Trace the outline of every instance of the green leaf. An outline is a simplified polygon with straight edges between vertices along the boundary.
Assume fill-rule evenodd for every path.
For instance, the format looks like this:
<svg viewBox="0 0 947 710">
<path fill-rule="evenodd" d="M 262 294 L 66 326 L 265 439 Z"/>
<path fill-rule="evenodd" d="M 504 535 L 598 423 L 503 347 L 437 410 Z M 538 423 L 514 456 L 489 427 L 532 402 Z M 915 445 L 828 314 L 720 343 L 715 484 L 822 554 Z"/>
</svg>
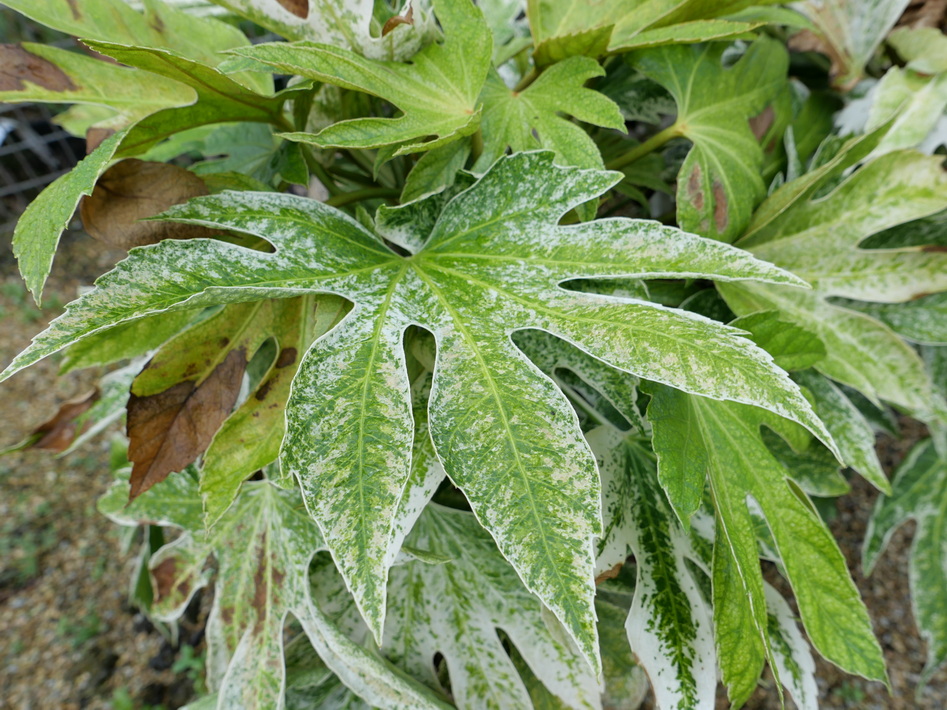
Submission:
<svg viewBox="0 0 947 710">
<path fill-rule="evenodd" d="M 379 636 L 384 616 L 384 586 L 390 559 L 389 542 L 401 524 L 394 514 L 409 471 L 413 427 L 401 336 L 410 325 L 419 325 L 436 335 L 438 353 L 430 407 L 432 439 L 445 468 L 532 592 L 551 608 L 596 667 L 591 538 L 599 530 L 597 473 L 566 397 L 509 340 L 513 330 L 544 329 L 619 369 L 703 395 L 760 405 L 801 423 L 827 441 L 831 441 L 799 390 L 765 353 L 727 327 L 687 313 L 636 300 L 566 290 L 558 285 L 570 279 L 695 277 L 801 283 L 794 278 L 729 246 L 656 224 L 618 218 L 562 228 L 556 224 L 563 214 L 613 185 L 616 174 L 554 166 L 551 152 L 519 154 L 499 160 L 479 182 L 449 201 L 430 231 L 423 223 L 409 242 L 425 245 L 412 257 L 398 256 L 355 220 L 322 203 L 285 194 L 223 193 L 194 200 L 167 213 L 175 220 L 252 234 L 269 240 L 277 250 L 267 254 L 212 240 L 171 240 L 136 250 L 19 356 L 5 376 L 101 329 L 161 311 L 313 293 L 336 293 L 356 304 L 339 326 L 315 342 L 301 363 L 289 400 L 281 466 L 299 479 L 307 504 L 373 632 Z"/>
<path fill-rule="evenodd" d="M 827 54 L 832 61 L 831 75 L 834 86 L 842 90 L 851 90 L 860 79 L 865 66 L 877 48 L 894 25 L 908 4 L 909 0 L 805 0 L 793 6 L 815 25 L 817 37 L 822 41 L 820 50 Z"/>
<path fill-rule="evenodd" d="M 640 2 L 632 9 L 625 0 L 607 0 L 590 4 L 581 0 L 528 0 L 528 16 L 536 48 L 536 58 L 540 64 L 549 64 L 577 54 L 593 56 L 660 44 L 693 43 L 739 36 L 759 26 L 758 22 L 723 21 L 714 19 L 734 13 L 754 3 L 750 0 L 725 0 L 717 2 L 702 0 L 651 0 Z"/>
<path fill-rule="evenodd" d="M 760 310 L 779 309 L 780 317 L 816 332 L 825 345 L 827 354 L 815 367 L 826 375 L 858 389 L 874 400 L 883 399 L 923 415 L 931 409 L 930 383 L 916 354 L 889 328 L 870 317 L 826 302 L 828 296 L 888 303 L 907 301 L 919 294 L 947 290 L 947 254 L 911 247 L 871 250 L 858 247 L 868 237 L 885 229 L 944 210 L 947 205 L 947 175 L 940 166 L 940 159 L 908 151 L 890 153 L 868 163 L 824 196 L 815 197 L 816 191 L 837 169 L 823 170 L 818 180 L 804 176 L 778 190 L 759 210 L 770 216 L 755 221 L 756 228 L 737 243 L 756 255 L 789 270 L 813 284 L 812 292 L 794 288 L 721 285 L 720 290 L 735 312 L 744 314 Z M 770 200 L 778 206 L 768 210 Z"/>
<path fill-rule="evenodd" d="M 62 374 L 78 369 L 100 365 L 107 365 L 120 360 L 135 358 L 157 348 L 186 327 L 198 317 L 197 312 L 184 310 L 169 314 L 161 314 L 125 323 L 102 331 L 69 347 L 65 352 L 60 370 Z"/>
<path fill-rule="evenodd" d="M 713 706 L 717 685 L 716 662 L 710 610 L 686 561 L 699 559 L 666 500 L 657 479 L 654 456 L 633 439 L 604 426 L 588 434 L 589 442 L 598 459 L 602 478 L 605 533 L 599 543 L 598 569 L 605 570 L 634 553 L 637 573 L 632 606 L 624 623 L 631 649 L 648 674 L 659 707 L 684 709 Z"/>
<path fill-rule="evenodd" d="M 664 387 L 654 387 L 649 409 L 661 480 L 708 480 L 717 514 L 717 537 L 714 548 L 714 614 L 718 629 L 718 657 L 731 659 L 746 639 L 719 633 L 721 624 L 730 629 L 755 629 L 757 637 L 767 638 L 766 606 L 748 497 L 752 497 L 767 523 L 798 604 L 809 638 L 822 655 L 845 671 L 876 680 L 886 680 L 884 658 L 872 632 L 870 620 L 833 537 L 802 492 L 789 481 L 791 474 L 772 455 L 760 438 L 760 426 L 773 426 L 773 416 L 756 408 L 694 396 Z M 748 679 L 726 679 L 734 704 L 751 690 Z M 725 622 L 725 618 L 738 614 L 751 618 L 753 624 Z M 690 444 L 685 455 L 681 448 L 682 440 Z"/>
<path fill-rule="evenodd" d="M 481 123 L 483 135 L 483 151 L 474 168 L 482 172 L 509 149 L 516 152 L 543 147 L 555 151 L 558 164 L 589 168 L 604 167 L 598 147 L 585 131 L 560 114 L 571 115 L 586 123 L 624 131 L 624 121 L 616 104 L 599 92 L 583 87 L 590 78 L 604 75 L 604 71 L 595 60 L 585 57 L 572 57 L 550 67 L 525 89 L 519 92 L 509 89 L 496 72 L 490 72 L 481 97 L 484 106 Z"/>
<path fill-rule="evenodd" d="M 424 511 L 409 539 L 410 544 L 451 560 L 438 566 L 415 561 L 392 568 L 389 590 L 389 615 L 382 652 L 398 666 L 435 689 L 443 691 L 434 664 L 435 654 L 441 654 L 448 667 L 451 694 L 459 707 L 494 706 L 532 708 L 527 690 L 496 633 L 501 629 L 532 671 L 551 692 L 573 708 L 595 708 L 598 704 L 598 682 L 582 656 L 554 620 L 548 620 L 541 603 L 525 588 L 512 567 L 503 559 L 493 540 L 470 513 L 431 505 Z"/>
<path fill-rule="evenodd" d="M 472 149 L 468 140 L 459 140 L 423 153 L 407 177 L 401 196 L 401 203 L 407 203 L 443 190 L 453 184 L 459 171 L 463 169 Z"/>
<path fill-rule="evenodd" d="M 754 342 L 772 355 L 777 365 L 788 371 L 805 369 L 819 362 L 826 354 L 825 346 L 816 334 L 798 325 L 780 320 L 778 311 L 763 311 L 744 316 L 730 322 L 731 326 L 747 331 Z"/>
<path fill-rule="evenodd" d="M 239 408 L 224 422 L 204 456 L 200 479 L 200 489 L 208 527 L 214 525 L 236 498 L 241 484 L 253 473 L 276 460 L 285 432 L 285 406 L 299 362 L 313 340 L 337 325 L 346 311 L 345 301 L 333 296 L 305 296 L 298 298 L 253 303 L 252 322 L 235 323 L 230 311 L 241 306 L 231 306 L 221 314 L 234 324 L 259 333 L 259 337 L 276 339 L 276 347 L 273 359 L 259 383 Z M 183 346 L 172 342 L 169 346 L 176 352 L 187 351 Z"/>
<path fill-rule="evenodd" d="M 430 13 L 421 3 L 413 2 L 411 22 L 394 25 L 389 31 L 382 33 L 379 27 L 373 27 L 373 11 L 376 4 L 371 0 L 308 0 L 302 8 L 297 4 L 256 0 L 211 0 L 216 3 L 289 40 L 308 40 L 347 49 L 373 59 L 403 60 L 415 53 L 436 29 Z"/>
<path fill-rule="evenodd" d="M 254 178 L 271 188 L 279 185 L 281 181 L 306 185 L 309 177 L 299 146 L 281 141 L 274 136 L 270 126 L 259 123 L 237 123 L 221 125 L 214 130 L 202 141 L 191 147 L 209 158 L 191 166 L 191 170 L 202 176 L 214 173 L 233 172 Z"/>
<path fill-rule="evenodd" d="M 874 303 L 840 299 L 833 301 L 835 305 L 866 314 L 883 323 L 904 338 L 916 343 L 925 344 L 947 344 L 947 293 L 942 292 L 928 295 L 924 295 L 904 303 Z"/>
<path fill-rule="evenodd" d="M 675 46 L 637 52 L 630 57 L 636 69 L 669 90 L 678 105 L 678 115 L 672 131 L 691 140 L 694 145 L 681 167 L 678 178 L 677 199 L 677 221 L 683 229 L 731 243 L 746 229 L 756 204 L 765 196 L 765 187 L 760 174 L 763 162 L 763 152 L 748 123 L 749 119 L 762 112 L 787 82 L 788 54 L 781 44 L 773 40 L 759 40 L 731 67 L 724 69 L 720 61 L 726 45 L 715 43 L 693 47 Z"/>
<path fill-rule="evenodd" d="M 152 525 L 170 526 L 186 530 L 199 529 L 203 526 L 195 470 L 189 469 L 169 478 L 145 492 L 129 503 L 129 482 L 130 466 L 116 471 L 116 482 L 99 498 L 98 511 L 119 525 L 136 526 L 145 522 Z"/>
<path fill-rule="evenodd" d="M 893 495 L 878 499 L 868 526 L 863 552 L 863 566 L 867 574 L 871 572 L 895 530 L 910 518 L 917 522 L 909 565 L 912 606 L 915 620 L 928 649 L 927 661 L 920 680 L 922 687 L 947 659 L 947 598 L 944 594 L 947 578 L 944 551 L 947 546 L 943 522 L 947 517 L 947 462 L 937 451 L 932 440 L 926 439 L 915 446 L 893 475 Z"/>
<path fill-rule="evenodd" d="M 37 305 L 41 304 L 43 287 L 50 271 L 61 233 L 68 225 L 82 196 L 91 194 L 96 181 L 111 164 L 116 151 L 127 133 L 122 130 L 106 139 L 70 172 L 56 179 L 28 206 L 17 223 L 13 238 L 13 251 L 18 263 L 19 270 Z"/>
<path fill-rule="evenodd" d="M 72 51 L 30 43 L 19 45 L 6 45 L 0 49 L 0 57 L 14 66 L 13 78 L 16 88 L 0 92 L 0 102 L 39 102 L 59 104 L 79 104 L 112 108 L 111 115 L 106 120 L 95 122 L 99 128 L 111 130 L 120 129 L 162 109 L 190 104 L 195 100 L 194 91 L 172 80 L 105 61 Z"/>
<path fill-rule="evenodd" d="M 390 102 L 404 114 L 395 118 L 363 117 L 334 123 L 316 134 L 288 133 L 285 138 L 316 144 L 321 147 L 360 148 L 396 147 L 393 156 L 437 148 L 476 131 L 480 120 L 478 98 L 490 65 L 492 38 L 479 9 L 467 0 L 436 0 L 434 7 L 445 34 L 445 43 L 430 45 L 413 57 L 410 64 L 366 59 L 345 49 L 307 42 L 266 44 L 234 51 L 239 55 L 266 63 L 281 71 L 300 75 L 347 89 L 368 93 Z"/>
<path fill-rule="evenodd" d="M 215 68 L 168 50 L 140 47 L 133 47 L 98 41 L 85 41 L 90 48 L 123 64 L 175 80 L 192 88 L 196 93 L 196 101 L 184 107 L 163 110 L 149 116 L 136 124 L 122 144 L 121 155 L 127 157 L 139 154 L 181 130 L 214 123 L 245 121 L 267 123 L 281 123 L 281 109 L 285 96 L 273 96 L 247 88 Z"/>
<path fill-rule="evenodd" d="M 79 3 L 74 0 L 3 0 L 3 4 L 39 23 L 59 31 L 79 38 L 134 46 L 167 49 L 182 53 L 205 64 L 216 65 L 223 57 L 220 52 L 231 48 L 249 44 L 249 40 L 235 27 L 210 17 L 199 17 L 157 0 L 144 0 L 144 13 L 137 12 L 122 0 L 97 0 Z"/>
<path fill-rule="evenodd" d="M 153 612 L 158 619 L 176 620 L 194 593 L 209 582 L 210 576 L 205 569 L 207 556 L 215 554 L 218 569 L 214 605 L 207 626 L 209 684 L 218 692 L 217 708 L 282 708 L 285 683 L 283 636 L 288 613 L 294 616 L 325 663 L 368 702 L 390 707 L 446 708 L 420 685 L 398 674 L 382 660 L 350 641 L 312 601 L 308 570 L 313 553 L 325 547 L 316 525 L 308 518 L 297 491 L 283 491 L 265 482 L 246 484 L 237 502 L 207 537 L 193 528 L 152 556 L 151 569 L 156 592 Z M 174 479 L 167 479 L 131 504 L 136 506 Z"/>
<path fill-rule="evenodd" d="M 859 473 L 883 493 L 890 496 L 891 488 L 877 455 L 873 427 L 859 410 L 831 380 L 812 372 L 803 372 L 796 375 L 796 380 L 813 395 L 815 410 L 832 435 L 846 464 Z"/>
</svg>

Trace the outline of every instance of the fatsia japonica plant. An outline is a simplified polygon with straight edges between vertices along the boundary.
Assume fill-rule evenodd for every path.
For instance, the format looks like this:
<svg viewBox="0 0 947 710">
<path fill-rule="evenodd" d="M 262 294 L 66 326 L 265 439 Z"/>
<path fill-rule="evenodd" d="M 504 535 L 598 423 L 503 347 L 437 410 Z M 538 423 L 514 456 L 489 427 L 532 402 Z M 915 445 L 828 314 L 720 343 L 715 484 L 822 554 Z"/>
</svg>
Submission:
<svg viewBox="0 0 947 710">
<path fill-rule="evenodd" d="M 848 673 L 887 683 L 884 658 L 842 554 L 813 501 L 844 494 L 852 470 L 883 492 L 864 550 L 870 568 L 894 527 L 911 516 L 920 524 L 911 562 L 917 620 L 929 643 L 928 675 L 947 658 L 947 581 L 944 538 L 947 492 L 947 180 L 942 163 L 947 131 L 947 40 L 937 29 L 895 27 L 908 0 L 809 0 L 786 7 L 749 0 L 437 0 L 400 5 L 378 0 L 214 0 L 215 4 L 106 0 L 0 0 L 28 18 L 81 40 L 73 50 L 33 44 L 0 46 L 0 100 L 72 104 L 56 120 L 88 143 L 88 157 L 45 190 L 23 215 L 13 240 L 20 271 L 38 302 L 61 234 L 78 206 L 86 232 L 129 255 L 73 303 L 8 366 L 3 378 L 58 352 L 64 370 L 107 366 L 97 399 L 72 407 L 80 443 L 124 415 L 128 450 L 99 509 L 119 524 L 167 529 L 144 546 L 140 603 L 151 617 L 173 623 L 199 588 L 215 585 L 207 633 L 208 695 L 193 708 L 634 708 L 651 686 L 659 708 L 713 708 L 720 681 L 735 708 L 748 701 L 766 666 L 800 709 L 819 706 L 812 650 Z M 923 421 L 930 431 L 890 484 L 875 452 L 875 428 L 890 409 Z"/>
</svg>

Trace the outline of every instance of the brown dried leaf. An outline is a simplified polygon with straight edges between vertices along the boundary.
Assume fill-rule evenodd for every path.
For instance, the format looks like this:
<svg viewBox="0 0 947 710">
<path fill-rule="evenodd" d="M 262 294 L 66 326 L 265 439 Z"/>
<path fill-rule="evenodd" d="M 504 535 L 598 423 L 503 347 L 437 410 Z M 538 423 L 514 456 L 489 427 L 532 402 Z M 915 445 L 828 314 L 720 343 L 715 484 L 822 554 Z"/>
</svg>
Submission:
<svg viewBox="0 0 947 710">
<path fill-rule="evenodd" d="M 308 0 L 277 0 L 278 4 L 294 15 L 302 19 L 307 19 L 310 11 Z"/>
<path fill-rule="evenodd" d="M 77 89 L 69 76 L 53 63 L 29 52 L 18 45 L 10 44 L 0 44 L 0 91 L 20 91 L 26 89 L 26 82 L 40 86 L 50 91 L 68 91 Z"/>
<path fill-rule="evenodd" d="M 97 387 L 86 393 L 64 402 L 54 416 L 34 429 L 25 440 L 10 450 L 15 450 L 27 448 L 49 450 L 57 452 L 65 451 L 72 443 L 78 434 L 78 418 L 87 411 L 100 398 L 100 392 Z"/>
<path fill-rule="evenodd" d="M 413 5 L 405 15 L 397 15 L 388 19 L 384 25 L 382 31 L 382 37 L 386 36 L 398 26 L 404 24 L 413 25 Z"/>
<path fill-rule="evenodd" d="M 208 448 L 216 432 L 230 413 L 237 400 L 247 362 L 245 350 L 237 349 L 230 352 L 208 377 L 198 384 L 193 381 L 180 382 L 157 394 L 146 396 L 131 395 L 128 404 L 127 430 L 129 441 L 128 455 L 134 465 L 130 478 L 130 500 L 162 481 L 171 473 L 184 469 Z"/>
<path fill-rule="evenodd" d="M 156 243 L 164 239 L 186 239 L 212 236 L 214 232 L 205 228 L 168 222 L 141 222 L 137 220 L 157 215 L 174 205 L 182 203 L 193 197 L 210 194 L 203 181 L 194 173 L 174 165 L 130 159 L 121 162 L 108 169 L 99 180 L 91 194 L 82 200 L 80 211 L 85 228 L 93 237 L 112 247 L 128 250 L 133 247 Z"/>
</svg>

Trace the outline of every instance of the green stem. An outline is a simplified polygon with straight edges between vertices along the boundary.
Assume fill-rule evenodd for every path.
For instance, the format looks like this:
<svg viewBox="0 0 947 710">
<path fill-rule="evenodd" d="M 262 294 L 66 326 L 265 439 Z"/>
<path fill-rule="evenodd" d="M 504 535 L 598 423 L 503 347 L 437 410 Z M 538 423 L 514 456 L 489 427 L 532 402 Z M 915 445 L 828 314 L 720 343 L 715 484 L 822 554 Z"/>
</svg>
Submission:
<svg viewBox="0 0 947 710">
<path fill-rule="evenodd" d="M 400 193 L 398 189 L 379 187 L 366 188 L 336 195 L 326 200 L 326 204 L 336 207 L 344 206 L 352 203 L 375 198 L 381 198 L 386 199 L 397 198 Z"/>
<path fill-rule="evenodd" d="M 331 195 L 336 196 L 342 194 L 343 191 L 338 186 L 320 162 L 316 158 L 312 151 L 311 147 L 307 145 L 301 145 L 303 157 L 311 173 L 316 176 L 319 180 L 326 188 Z"/>
<path fill-rule="evenodd" d="M 471 136 L 472 145 L 471 154 L 471 164 L 476 163 L 479 159 L 483 152 L 484 144 L 482 132 L 480 128 Z"/>
<path fill-rule="evenodd" d="M 661 147 L 672 139 L 683 135 L 681 126 L 677 123 L 653 135 L 642 143 L 632 148 L 625 153 L 607 163 L 605 167 L 608 169 L 620 169 L 635 162 L 648 154 Z"/>
<path fill-rule="evenodd" d="M 514 92 L 520 92 L 524 90 L 533 83 L 538 76 L 537 68 L 534 65 L 523 77 L 514 89 Z"/>
</svg>

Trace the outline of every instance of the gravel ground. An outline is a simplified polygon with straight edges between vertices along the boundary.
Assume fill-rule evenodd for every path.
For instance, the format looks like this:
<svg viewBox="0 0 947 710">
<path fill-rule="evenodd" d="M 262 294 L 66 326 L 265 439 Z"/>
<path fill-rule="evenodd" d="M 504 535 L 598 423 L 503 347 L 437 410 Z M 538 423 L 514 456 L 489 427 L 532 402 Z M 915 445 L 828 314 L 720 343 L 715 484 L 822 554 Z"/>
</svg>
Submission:
<svg viewBox="0 0 947 710">
<path fill-rule="evenodd" d="M 0 458 L 0 681 L 0 709 L 37 710 L 177 708 L 194 696 L 192 676 L 172 673 L 170 666 L 182 654 L 127 604 L 132 559 L 123 552 L 119 528 L 95 512 L 95 501 L 110 483 L 107 441 L 98 441 L 64 460 L 42 452 L 17 453 Z M 921 696 L 915 697 L 916 683 L 925 658 L 925 647 L 914 626 L 909 597 L 907 563 L 913 525 L 899 529 L 870 579 L 862 577 L 858 560 L 866 523 L 877 495 L 869 485 L 855 477 L 851 494 L 838 500 L 838 515 L 831 523 L 873 619 L 889 665 L 894 694 L 889 696 L 883 686 L 841 673 L 829 664 L 818 660 L 820 694 L 823 708 L 931 710 L 947 707 L 947 670 L 936 674 Z M 0 255 L 0 364 L 8 363 L 78 290 L 109 267 L 120 254 L 104 252 L 86 237 L 66 236 L 47 291 L 51 308 L 40 313 L 26 295 L 8 251 Z M 55 411 L 59 403 L 89 390 L 98 373 L 88 371 L 57 378 L 55 358 L 20 373 L 3 385 L 3 406 L 0 410 L 0 448 L 16 442 Z M 757 710 L 781 707 L 774 687 L 762 685 L 746 707 Z M 209 602 L 206 596 L 182 638 L 195 643 L 194 654 L 202 653 L 200 624 Z M 880 450 L 889 472 L 911 444 L 883 441 Z M 905 432 L 911 441 L 923 435 L 917 425 L 905 421 Z M 785 583 L 773 573 L 768 578 L 785 592 Z"/>
<path fill-rule="evenodd" d="M 56 459 L 46 451 L 16 453 L 0 458 L 0 639 L 0 709 L 37 710 L 176 708 L 193 695 L 192 681 L 169 670 L 177 654 L 166 639 L 127 604 L 132 559 L 122 551 L 121 529 L 96 512 L 96 500 L 109 486 L 108 441 L 99 439 L 66 459 Z M 105 252 L 86 237 L 67 236 L 47 289 L 46 301 L 54 307 L 40 312 L 26 294 L 7 250 L 0 258 L 0 361 L 5 366 L 77 291 L 109 267 L 120 254 Z M 14 443 L 55 412 L 60 402 L 90 390 L 98 373 L 89 371 L 57 377 L 57 362 L 50 358 L 4 382 L 0 412 L 0 448 Z"/>
</svg>

